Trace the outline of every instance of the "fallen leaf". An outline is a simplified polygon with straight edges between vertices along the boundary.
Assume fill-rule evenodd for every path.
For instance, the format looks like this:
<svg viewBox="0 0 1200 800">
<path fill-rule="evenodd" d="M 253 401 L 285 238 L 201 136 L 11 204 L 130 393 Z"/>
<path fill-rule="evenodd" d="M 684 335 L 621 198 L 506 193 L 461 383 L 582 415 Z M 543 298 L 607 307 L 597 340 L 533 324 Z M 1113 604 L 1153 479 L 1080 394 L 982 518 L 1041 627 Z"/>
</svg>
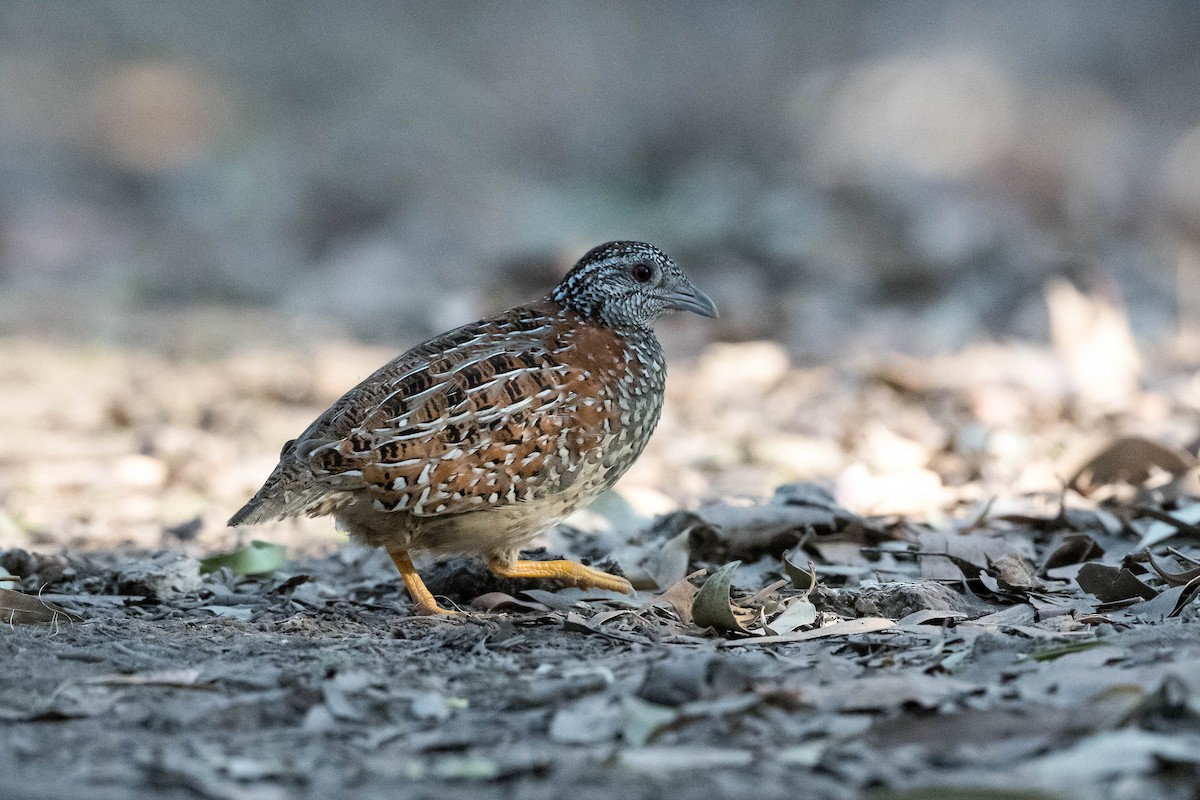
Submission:
<svg viewBox="0 0 1200 800">
<path fill-rule="evenodd" d="M 190 668 L 186 669 L 165 670 L 141 673 L 101 675 L 85 679 L 81 683 L 96 685 L 153 686 L 180 688 L 197 688 L 197 681 L 201 673 L 200 669 Z"/>
<path fill-rule="evenodd" d="M 680 712 L 673 708 L 654 703 L 632 696 L 625 696 L 620 699 L 623 716 L 621 731 L 621 737 L 628 744 L 634 747 L 643 747 L 658 733 L 675 722 L 680 718 Z"/>
<path fill-rule="evenodd" d="M 552 741 L 562 744 L 594 744 L 609 741 L 615 738 L 621 730 L 624 718 L 622 709 L 606 695 L 592 695 L 573 702 L 557 710 L 551 721 L 549 735 Z"/>
<path fill-rule="evenodd" d="M 254 609 L 247 606 L 234 606 L 209 605 L 200 607 L 200 610 L 208 611 L 218 617 L 238 619 L 248 621 L 253 615 Z"/>
<path fill-rule="evenodd" d="M 286 562 L 286 550 L 283 546 L 259 540 L 253 540 L 249 545 L 230 552 L 214 555 L 201 560 L 201 572 L 207 574 L 227 566 L 235 575 L 242 576 L 265 574 L 276 570 Z"/>
<path fill-rule="evenodd" d="M 913 705 L 925 709 L 932 709 L 946 701 L 984 691 L 982 685 L 943 676 L 932 676 L 917 671 L 905 674 L 889 674 L 866 676 L 836 682 L 821 688 L 820 696 L 823 703 L 832 705 L 841 711 L 889 711 L 904 705 Z"/>
<path fill-rule="evenodd" d="M 33 596 L 9 589 L 0 589 L 0 623 L 17 624 L 66 623 L 79 621 L 81 618 L 54 604 Z"/>
<path fill-rule="evenodd" d="M 939 624 L 949 621 L 964 619 L 969 616 L 963 612 L 941 609 L 921 609 L 910 614 L 897 621 L 900 627 L 932 624 Z"/>
<path fill-rule="evenodd" d="M 548 606 L 537 602 L 524 601 L 502 592 L 489 592 L 474 598 L 471 602 L 472 607 L 487 611 L 513 610 L 531 612 L 547 612 L 551 610 Z"/>
<path fill-rule="evenodd" d="M 1085 533 L 1069 533 L 1061 538 L 1058 544 L 1045 558 L 1039 571 L 1043 576 L 1049 570 L 1064 566 L 1081 563 L 1103 556 L 1105 551 L 1092 537 Z"/>
<path fill-rule="evenodd" d="M 831 636 L 850 635 L 875 632 L 896 627 L 896 622 L 887 618 L 865 617 L 856 619 L 841 621 L 816 629 L 790 635 L 794 641 L 807 641 Z"/>
<path fill-rule="evenodd" d="M 645 609 L 657 605 L 663 602 L 670 604 L 681 621 L 686 624 L 691 624 L 693 620 L 693 608 L 698 589 L 690 582 L 696 578 L 707 574 L 707 570 L 700 569 L 684 577 L 658 596 L 654 597 L 641 608 Z"/>
<path fill-rule="evenodd" d="M 766 626 L 766 631 L 771 635 L 780 635 L 789 633 L 798 628 L 813 624 L 817 617 L 817 610 L 813 603 L 805 597 L 801 597 L 788 604 L 784 611 L 772 619 Z"/>
<path fill-rule="evenodd" d="M 1192 569 L 1178 572 L 1172 572 L 1165 569 L 1161 566 L 1151 553 L 1147 552 L 1148 561 L 1158 574 L 1172 587 L 1185 585 L 1200 577 L 1200 567 L 1196 567 Z"/>
<path fill-rule="evenodd" d="M 834 636 L 872 633 L 897 627 L 897 623 L 889 619 L 869 617 L 842 621 L 808 631 L 772 636 L 767 636 L 727 640 L 721 644 L 726 647 L 789 643 L 807 641 Z"/>
<path fill-rule="evenodd" d="M 696 595 L 692 610 L 694 622 L 701 627 L 709 627 L 722 631 L 749 633 L 745 625 L 754 615 L 734 605 L 730 597 L 730 589 L 733 573 L 742 562 L 734 561 L 723 566 L 714 572 L 703 584 Z"/>
<path fill-rule="evenodd" d="M 1031 775 L 1044 776 L 1060 785 L 1085 784 L 1098 778 L 1104 779 L 1110 776 L 1148 774 L 1159 768 L 1163 761 L 1191 765 L 1200 763 L 1200 735 L 1179 732 L 1163 733 L 1144 731 L 1134 728 L 1127 728 L 1116 731 L 1104 731 L 1078 741 L 1066 749 L 1053 751 L 1030 762 L 1023 770 Z"/>
<path fill-rule="evenodd" d="M 622 750 L 618 755 L 618 762 L 624 767 L 657 775 L 664 772 L 746 767 L 753 763 L 754 755 L 750 750 L 704 747 L 693 745 L 678 746 L 654 746 Z"/>
<path fill-rule="evenodd" d="M 573 608 L 577 608 L 582 605 L 578 600 L 564 595 L 565 590 L 556 592 L 540 589 L 526 589 L 521 591 L 521 594 L 529 598 L 536 603 L 540 603 L 551 609 L 561 611 L 567 611 Z"/>
<path fill-rule="evenodd" d="M 687 528 L 675 536 L 662 542 L 658 547 L 647 553 L 642 566 L 654 583 L 654 588 L 660 589 L 676 584 L 687 572 L 690 560 L 690 547 L 691 529 Z"/>
<path fill-rule="evenodd" d="M 1161 621 L 1176 615 L 1182 610 L 1181 603 L 1186 606 L 1186 600 L 1189 596 L 1187 585 L 1171 587 L 1161 592 L 1154 598 L 1128 606 L 1123 610 L 1127 613 L 1144 619 L 1148 621 Z"/>
<path fill-rule="evenodd" d="M 1196 503 L 1177 510 L 1170 514 L 1159 512 L 1154 515 L 1156 520 L 1147 527 L 1135 549 L 1145 549 L 1153 546 L 1180 533 L 1196 534 L 1196 527 L 1200 522 L 1200 503 Z"/>
<path fill-rule="evenodd" d="M 1102 640 L 1090 640 L 1088 641 L 1071 643 L 1066 645 L 1052 647 L 1036 651 L 1028 656 L 1030 660 L 1038 662 L 1053 661 L 1061 657 L 1091 650 L 1106 645 Z"/>
<path fill-rule="evenodd" d="M 1079 585 L 1083 590 L 1094 595 L 1103 602 L 1114 602 L 1140 596 L 1144 600 L 1153 599 L 1158 593 L 1139 579 L 1128 569 L 1089 562 L 1081 568 L 1076 578 Z"/>
<path fill-rule="evenodd" d="M 807 571 L 791 561 L 792 550 L 783 554 L 782 559 L 784 570 L 790 579 L 794 587 L 803 591 L 810 591 L 816 584 L 815 567 L 813 561 L 809 558 Z"/>
<path fill-rule="evenodd" d="M 1087 460 L 1074 474 L 1067 485 L 1086 497 L 1101 486 L 1119 483 L 1139 485 L 1150 479 L 1156 469 L 1177 477 L 1197 465 L 1196 459 L 1185 451 L 1140 437 L 1132 436 L 1117 439 Z"/>
<path fill-rule="evenodd" d="M 981 532 L 960 535 L 936 531 L 921 531 L 918 536 L 921 577 L 933 580 L 949 580 L 953 581 L 976 577 L 980 571 L 987 571 L 991 563 L 1007 555 L 1021 556 L 1013 545 L 998 537 Z"/>
<path fill-rule="evenodd" d="M 490 781 L 498 777 L 500 773 L 500 766 L 495 760 L 479 755 L 443 757 L 435 760 L 430 768 L 430 774 L 435 777 L 447 780 L 467 780 Z"/>
</svg>

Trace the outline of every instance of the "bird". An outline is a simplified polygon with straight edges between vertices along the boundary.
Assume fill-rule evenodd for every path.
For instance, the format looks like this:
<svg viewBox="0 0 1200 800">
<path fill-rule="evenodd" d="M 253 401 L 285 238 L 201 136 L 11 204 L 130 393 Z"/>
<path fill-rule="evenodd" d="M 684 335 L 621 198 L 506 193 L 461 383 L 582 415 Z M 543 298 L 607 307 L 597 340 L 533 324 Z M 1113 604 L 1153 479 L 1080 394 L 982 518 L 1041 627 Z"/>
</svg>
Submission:
<svg viewBox="0 0 1200 800">
<path fill-rule="evenodd" d="M 283 448 L 277 465 L 255 495 L 228 522 L 231 527 L 293 517 L 331 515 L 354 542 L 385 549 L 399 571 L 418 615 L 460 614 L 440 606 L 414 567 L 411 552 L 484 556 L 492 573 L 507 578 L 551 578 L 578 587 L 633 592 L 628 580 L 569 560 L 532 561 L 519 559 L 521 547 L 611 487 L 640 456 L 659 420 L 664 398 L 667 363 L 652 324 L 671 311 L 686 311 L 717 319 L 718 308 L 663 251 L 642 241 L 612 241 L 590 249 L 544 298 L 445 332 L 401 354 L 348 391 Z"/>
</svg>

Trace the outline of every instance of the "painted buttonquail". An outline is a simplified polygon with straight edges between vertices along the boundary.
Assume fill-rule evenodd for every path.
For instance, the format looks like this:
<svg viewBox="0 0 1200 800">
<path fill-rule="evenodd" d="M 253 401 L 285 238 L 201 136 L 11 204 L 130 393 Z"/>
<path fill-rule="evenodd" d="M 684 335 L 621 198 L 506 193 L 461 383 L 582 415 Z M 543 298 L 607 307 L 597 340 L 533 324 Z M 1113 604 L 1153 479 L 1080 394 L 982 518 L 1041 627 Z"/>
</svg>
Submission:
<svg viewBox="0 0 1200 800">
<path fill-rule="evenodd" d="M 522 561 L 516 557 L 521 546 L 609 488 L 640 455 L 659 419 L 664 393 L 665 359 L 651 325 L 667 311 L 684 310 L 715 318 L 718 309 L 663 252 L 646 243 L 619 241 L 598 246 L 586 254 L 545 299 L 449 331 L 404 353 L 352 388 L 283 449 L 278 464 L 261 489 L 228 523 L 234 526 L 296 516 L 331 515 L 356 540 L 388 550 L 420 614 L 445 614 L 412 566 L 409 551 L 483 554 L 495 574 L 507 577 L 557 578 L 578 586 L 632 591 L 626 580 L 570 561 Z"/>
</svg>

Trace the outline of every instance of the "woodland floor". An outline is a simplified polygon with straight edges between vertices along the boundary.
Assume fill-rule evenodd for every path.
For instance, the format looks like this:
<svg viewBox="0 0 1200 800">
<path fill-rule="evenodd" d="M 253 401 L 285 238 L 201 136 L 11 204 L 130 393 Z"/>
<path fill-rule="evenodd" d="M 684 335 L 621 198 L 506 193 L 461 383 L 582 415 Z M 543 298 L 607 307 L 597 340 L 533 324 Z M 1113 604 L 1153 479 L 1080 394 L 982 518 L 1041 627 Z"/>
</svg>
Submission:
<svg viewBox="0 0 1200 800">
<path fill-rule="evenodd" d="M 494 579 L 466 559 L 422 566 L 432 590 L 471 614 L 453 619 L 417 618 L 384 555 L 343 545 L 326 519 L 230 532 L 223 521 L 269 471 L 280 444 L 388 353 L 361 347 L 171 356 L 4 341 L 0 354 L 0 568 L 5 625 L 0 626 L 0 798 L 11 799 L 434 797 L 1195 798 L 1200 779 L 1200 496 L 1195 473 L 1200 389 L 1185 341 L 1140 355 L 1114 321 L 1050 348 L 991 344 L 933 361 L 851 355 L 837 368 L 797 368 L 772 344 L 717 346 L 673 368 L 668 409 L 650 450 L 615 493 L 539 545 L 625 573 L 640 590 L 633 598 Z M 286 546 L 246 549 L 251 537 Z"/>
</svg>

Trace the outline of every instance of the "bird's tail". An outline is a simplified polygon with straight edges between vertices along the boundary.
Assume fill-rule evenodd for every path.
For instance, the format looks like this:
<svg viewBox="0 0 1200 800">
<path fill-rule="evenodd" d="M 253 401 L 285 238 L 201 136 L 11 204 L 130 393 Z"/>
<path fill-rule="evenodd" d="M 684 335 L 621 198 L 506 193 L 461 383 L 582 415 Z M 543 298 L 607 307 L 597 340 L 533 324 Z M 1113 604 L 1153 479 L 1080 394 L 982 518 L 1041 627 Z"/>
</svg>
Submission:
<svg viewBox="0 0 1200 800">
<path fill-rule="evenodd" d="M 263 500 L 257 495 L 240 509 L 228 520 L 227 525 L 231 527 L 254 524 L 282 518 L 275 504 Z"/>
<path fill-rule="evenodd" d="M 300 479 L 294 475 L 286 474 L 286 467 L 280 464 L 254 496 L 230 518 L 227 524 L 232 527 L 255 524 L 302 515 L 309 512 L 314 500 L 311 483 Z"/>
</svg>

